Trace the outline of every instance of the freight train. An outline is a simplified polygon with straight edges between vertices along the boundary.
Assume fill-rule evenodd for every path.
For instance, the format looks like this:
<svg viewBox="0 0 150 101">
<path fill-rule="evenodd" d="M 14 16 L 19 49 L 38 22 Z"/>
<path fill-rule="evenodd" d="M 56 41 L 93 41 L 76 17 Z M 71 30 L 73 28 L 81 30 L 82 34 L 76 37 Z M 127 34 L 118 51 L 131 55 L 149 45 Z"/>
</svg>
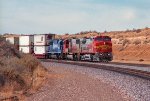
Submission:
<svg viewBox="0 0 150 101">
<path fill-rule="evenodd" d="M 19 36 L 19 50 L 25 53 L 29 53 L 32 54 L 38 58 L 44 58 L 49 59 L 53 58 L 60 59 L 70 59 L 76 61 L 84 60 L 93 61 L 112 61 L 113 57 L 112 52 L 112 42 L 110 37 L 108 36 L 99 36 L 91 37 L 87 38 L 87 37 L 82 38 L 78 38 L 60 39 L 56 39 L 54 34 L 36 34 L 34 35 L 23 35 Z"/>
</svg>

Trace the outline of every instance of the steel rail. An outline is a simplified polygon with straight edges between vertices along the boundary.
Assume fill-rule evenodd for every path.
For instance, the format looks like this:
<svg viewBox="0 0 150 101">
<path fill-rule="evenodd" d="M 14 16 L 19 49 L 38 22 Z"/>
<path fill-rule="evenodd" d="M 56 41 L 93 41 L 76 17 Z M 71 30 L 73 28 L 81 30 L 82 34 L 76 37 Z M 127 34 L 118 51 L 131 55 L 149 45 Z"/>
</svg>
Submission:
<svg viewBox="0 0 150 101">
<path fill-rule="evenodd" d="M 89 67 L 100 69 L 106 70 L 113 71 L 126 74 L 140 77 L 141 78 L 147 79 L 150 80 L 150 72 L 149 71 L 145 71 L 134 69 L 128 68 L 124 68 L 111 66 L 107 66 L 104 64 L 98 65 L 100 64 L 95 64 L 88 62 L 84 62 L 74 61 L 70 61 L 66 60 L 68 61 L 60 60 L 49 59 L 45 60 L 43 59 L 40 61 L 47 62 L 53 62 L 67 64 L 75 65 Z M 110 62 L 109 64 L 111 64 Z"/>
</svg>

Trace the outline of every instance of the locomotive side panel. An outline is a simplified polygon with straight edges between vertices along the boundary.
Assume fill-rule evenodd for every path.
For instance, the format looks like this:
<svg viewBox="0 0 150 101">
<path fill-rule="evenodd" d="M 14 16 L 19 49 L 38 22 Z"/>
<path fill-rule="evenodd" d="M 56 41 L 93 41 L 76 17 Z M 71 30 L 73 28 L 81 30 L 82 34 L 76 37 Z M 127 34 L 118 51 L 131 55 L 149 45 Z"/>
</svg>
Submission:
<svg viewBox="0 0 150 101">
<path fill-rule="evenodd" d="M 81 53 L 84 54 L 88 53 L 90 53 L 88 54 L 93 53 L 93 39 L 91 38 L 84 38 L 82 39 L 81 40 L 81 45 L 80 50 L 81 48 Z"/>
<path fill-rule="evenodd" d="M 80 40 L 76 39 L 66 39 L 68 40 L 64 40 L 63 49 L 63 53 L 70 54 L 78 53 L 80 49 L 80 42 L 77 42 Z"/>
<path fill-rule="evenodd" d="M 71 53 L 76 53 L 80 52 L 80 40 L 78 39 L 72 39 L 71 42 Z"/>
<path fill-rule="evenodd" d="M 64 40 L 63 43 L 63 53 L 66 54 L 70 51 L 68 51 L 69 45 L 69 40 Z"/>
<path fill-rule="evenodd" d="M 51 40 L 50 43 L 48 50 L 48 53 L 54 53 L 52 54 L 58 53 L 62 53 L 63 49 L 63 41 L 61 40 Z"/>
</svg>

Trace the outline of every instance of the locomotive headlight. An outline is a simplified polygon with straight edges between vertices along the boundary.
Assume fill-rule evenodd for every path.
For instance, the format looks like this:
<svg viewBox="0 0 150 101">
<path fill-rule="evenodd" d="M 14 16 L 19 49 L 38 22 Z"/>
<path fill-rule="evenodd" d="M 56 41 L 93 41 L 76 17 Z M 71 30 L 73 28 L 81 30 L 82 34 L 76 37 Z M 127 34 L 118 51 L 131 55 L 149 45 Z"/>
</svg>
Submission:
<svg viewBox="0 0 150 101">
<path fill-rule="evenodd" d="M 111 54 L 112 53 L 108 53 L 109 57 Z"/>
</svg>

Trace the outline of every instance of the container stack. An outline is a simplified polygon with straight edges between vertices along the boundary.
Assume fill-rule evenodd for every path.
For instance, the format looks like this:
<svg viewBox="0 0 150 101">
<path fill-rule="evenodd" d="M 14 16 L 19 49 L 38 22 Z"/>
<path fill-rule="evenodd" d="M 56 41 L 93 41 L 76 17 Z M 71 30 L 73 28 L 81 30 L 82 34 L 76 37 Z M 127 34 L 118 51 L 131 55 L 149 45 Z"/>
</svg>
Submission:
<svg viewBox="0 0 150 101">
<path fill-rule="evenodd" d="M 53 34 L 38 34 L 34 35 L 34 53 L 37 58 L 45 58 L 46 56 L 46 54 L 48 50 L 50 40 L 54 39 L 55 35 Z"/>
<path fill-rule="evenodd" d="M 16 48 L 17 49 L 22 52 L 24 53 L 33 54 L 38 58 L 44 58 L 46 57 L 46 53 L 47 53 L 50 41 L 55 38 L 55 34 L 36 34 L 32 35 L 21 35 L 16 37 L 14 36 L 7 36 L 5 37 L 6 41 L 7 41 L 14 45 Z"/>
<path fill-rule="evenodd" d="M 19 50 L 19 36 L 14 37 L 16 36 L 9 36 L 11 37 L 6 37 L 6 41 L 7 41 L 15 46 L 15 48 Z"/>
<path fill-rule="evenodd" d="M 34 52 L 34 36 L 32 35 L 21 35 L 19 38 L 19 50 L 24 53 L 28 53 L 33 54 Z"/>
</svg>

